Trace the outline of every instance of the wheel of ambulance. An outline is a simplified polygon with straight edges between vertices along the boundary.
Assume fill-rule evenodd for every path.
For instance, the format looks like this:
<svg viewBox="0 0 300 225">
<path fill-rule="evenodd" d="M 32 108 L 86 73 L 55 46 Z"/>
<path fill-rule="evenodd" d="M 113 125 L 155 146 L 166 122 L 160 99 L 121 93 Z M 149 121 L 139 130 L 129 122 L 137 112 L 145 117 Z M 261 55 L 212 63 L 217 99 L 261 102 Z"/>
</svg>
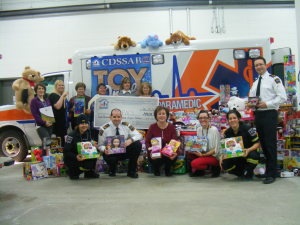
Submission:
<svg viewBox="0 0 300 225">
<path fill-rule="evenodd" d="M 3 156 L 10 157 L 14 159 L 16 161 L 23 161 L 26 157 L 28 153 L 27 146 L 22 134 L 20 132 L 16 131 L 5 131 L 0 133 L 0 137 L 1 149 L 0 154 Z"/>
</svg>

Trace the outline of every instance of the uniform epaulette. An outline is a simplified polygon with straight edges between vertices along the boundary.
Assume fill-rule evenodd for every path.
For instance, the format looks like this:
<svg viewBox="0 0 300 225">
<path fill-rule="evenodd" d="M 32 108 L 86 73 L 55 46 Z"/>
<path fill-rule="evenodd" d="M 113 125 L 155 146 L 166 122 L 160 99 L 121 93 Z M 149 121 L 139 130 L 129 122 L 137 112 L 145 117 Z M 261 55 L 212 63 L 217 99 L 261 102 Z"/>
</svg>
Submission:
<svg viewBox="0 0 300 225">
<path fill-rule="evenodd" d="M 104 130 L 108 128 L 110 125 L 108 123 L 106 124 L 102 127 L 99 129 L 99 135 L 102 136 L 104 132 Z"/>
<path fill-rule="evenodd" d="M 106 124 L 102 127 L 104 131 L 106 129 L 111 125 L 108 123 Z"/>
<path fill-rule="evenodd" d="M 127 122 L 122 122 L 122 125 L 127 126 L 128 126 L 131 131 L 135 130 L 135 128 Z"/>
<path fill-rule="evenodd" d="M 275 83 L 279 84 L 277 83 L 281 83 L 281 81 L 279 77 L 275 75 L 271 74 L 269 76 L 276 79 L 274 79 Z"/>
</svg>

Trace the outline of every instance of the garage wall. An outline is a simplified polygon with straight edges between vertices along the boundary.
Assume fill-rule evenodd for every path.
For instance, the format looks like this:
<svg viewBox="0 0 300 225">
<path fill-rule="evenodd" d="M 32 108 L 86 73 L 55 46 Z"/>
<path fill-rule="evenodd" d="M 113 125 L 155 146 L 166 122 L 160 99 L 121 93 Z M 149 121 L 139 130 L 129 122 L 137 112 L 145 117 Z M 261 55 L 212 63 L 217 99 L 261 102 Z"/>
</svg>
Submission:
<svg viewBox="0 0 300 225">
<path fill-rule="evenodd" d="M 0 53 L 3 57 L 0 60 L 0 78 L 20 76 L 25 66 L 29 65 L 43 73 L 68 69 L 72 68 L 67 62 L 68 58 L 71 58 L 75 50 L 81 48 L 106 45 L 110 45 L 114 43 L 119 35 L 127 35 L 137 42 L 142 40 L 149 34 L 155 33 L 159 35 L 160 39 L 164 41 L 169 35 L 171 26 L 174 32 L 179 29 L 185 32 L 189 32 L 198 39 L 241 37 L 271 36 L 275 38 L 274 48 L 290 46 L 294 54 L 298 53 L 297 42 L 296 21 L 294 8 L 261 8 L 239 9 L 225 9 L 224 10 L 225 27 L 226 33 L 222 34 L 211 33 L 211 26 L 213 13 L 213 9 L 190 9 L 190 26 L 187 25 L 187 10 L 174 9 L 172 12 L 173 23 L 170 24 L 170 9 L 158 10 L 140 10 L 102 11 L 98 13 L 94 13 L 58 16 L 46 16 L 42 17 L 3 19 L 0 22 Z"/>
</svg>

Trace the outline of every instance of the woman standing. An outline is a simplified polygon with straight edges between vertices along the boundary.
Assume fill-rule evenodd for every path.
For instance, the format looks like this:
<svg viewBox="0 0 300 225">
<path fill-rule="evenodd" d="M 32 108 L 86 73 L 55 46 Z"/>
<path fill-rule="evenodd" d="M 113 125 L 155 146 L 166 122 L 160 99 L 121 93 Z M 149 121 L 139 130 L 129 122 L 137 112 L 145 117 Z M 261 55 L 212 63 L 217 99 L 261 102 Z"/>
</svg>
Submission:
<svg viewBox="0 0 300 225">
<path fill-rule="evenodd" d="M 230 110 L 226 116 L 230 127 L 226 131 L 225 129 L 224 137 L 227 138 L 242 136 L 243 140 L 244 150 L 243 148 L 244 153 L 244 157 L 239 157 L 223 159 L 222 155 L 220 159 L 220 164 L 224 171 L 237 176 L 242 179 L 251 180 L 253 176 L 253 171 L 258 163 L 259 158 L 259 154 L 257 150 L 260 146 L 259 142 L 259 138 L 255 129 L 247 125 L 240 121 L 242 115 L 236 110 Z"/>
<path fill-rule="evenodd" d="M 140 86 L 139 92 L 139 96 L 142 97 L 152 97 L 152 87 L 150 83 L 146 82 L 142 82 Z"/>
<path fill-rule="evenodd" d="M 43 144 L 44 144 L 44 138 L 50 139 L 53 129 L 53 123 L 41 118 L 43 117 L 41 115 L 40 109 L 46 107 L 51 106 L 50 100 L 46 98 L 46 88 L 44 84 L 40 83 L 39 83 L 35 85 L 34 90 L 36 94 L 36 95 L 32 100 L 30 105 L 31 111 L 36 123 L 37 129 L 38 134 Z"/>
<path fill-rule="evenodd" d="M 65 141 L 65 135 L 67 134 L 68 124 L 67 116 L 68 110 L 68 104 L 67 97 L 68 93 L 65 90 L 64 82 L 61 80 L 57 80 L 54 85 L 54 91 L 49 95 L 49 99 L 52 106 L 55 119 L 55 122 L 53 128 L 53 132 L 56 136 L 61 138 L 61 144 L 63 148 Z"/>
<path fill-rule="evenodd" d="M 136 92 L 132 90 L 130 89 L 132 89 L 132 85 L 130 79 L 128 77 L 124 77 L 121 82 L 119 94 L 118 92 L 119 97 L 120 96 L 136 96 Z"/>
<path fill-rule="evenodd" d="M 152 147 L 151 142 L 152 139 L 155 138 L 160 137 L 162 141 L 162 148 L 164 147 L 173 139 L 177 140 L 176 130 L 174 125 L 168 122 L 169 114 L 169 109 L 165 107 L 159 106 L 158 105 L 154 112 L 154 116 L 157 122 L 150 125 L 146 135 L 146 148 L 148 149 Z M 148 157 L 153 167 L 155 177 L 156 176 L 160 176 L 160 169 L 163 164 L 165 165 L 165 175 L 168 176 L 172 176 L 171 168 L 174 162 L 176 161 L 177 157 L 177 152 L 174 152 L 170 157 L 164 156 L 166 155 L 161 155 L 161 158 L 151 158 L 150 150 L 149 152 L 148 150 Z"/>
<path fill-rule="evenodd" d="M 92 97 L 85 95 L 86 86 L 85 83 L 81 82 L 77 82 L 79 83 L 76 83 L 75 88 L 77 94 L 70 99 L 69 112 L 69 116 L 71 123 L 72 128 L 74 131 L 76 124 L 76 116 L 77 118 L 79 114 L 84 114 L 88 115 L 90 114 L 90 110 L 88 108 L 88 103 Z"/>
<path fill-rule="evenodd" d="M 90 122 L 91 132 L 93 140 L 98 141 L 99 129 L 94 128 L 94 117 L 95 101 L 101 96 L 107 95 L 107 88 L 105 84 L 103 83 L 99 83 L 97 87 L 97 93 L 88 103 L 88 108 L 90 111 Z"/>
<path fill-rule="evenodd" d="M 206 143 L 205 148 L 200 151 L 192 151 L 188 152 L 188 157 L 192 160 L 190 165 L 191 167 L 190 176 L 194 176 L 198 174 L 200 175 L 204 175 L 204 171 L 210 166 L 212 171 L 212 177 L 218 177 L 220 174 L 220 169 L 219 162 L 217 158 L 220 139 L 220 135 L 218 129 L 214 126 L 210 126 L 210 119 L 209 114 L 207 110 L 201 110 L 197 117 L 199 121 L 201 126 L 197 130 L 197 138 L 203 142 L 201 143 Z"/>
</svg>

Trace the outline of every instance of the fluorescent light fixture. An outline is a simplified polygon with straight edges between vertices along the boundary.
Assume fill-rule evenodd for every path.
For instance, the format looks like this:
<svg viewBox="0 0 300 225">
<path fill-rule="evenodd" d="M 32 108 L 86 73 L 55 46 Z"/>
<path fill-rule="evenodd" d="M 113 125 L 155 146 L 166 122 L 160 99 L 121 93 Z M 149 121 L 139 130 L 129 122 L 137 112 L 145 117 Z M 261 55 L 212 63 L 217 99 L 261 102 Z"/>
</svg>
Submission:
<svg viewBox="0 0 300 225">
<path fill-rule="evenodd" d="M 234 57 L 234 59 L 245 59 L 246 58 L 246 54 L 245 50 L 241 49 L 235 49 L 233 53 Z"/>
<path fill-rule="evenodd" d="M 164 55 L 162 54 L 155 54 L 157 55 L 152 55 L 152 63 L 153 65 L 164 64 Z"/>
<path fill-rule="evenodd" d="M 260 54 L 260 52 L 261 54 L 260 49 L 250 49 L 249 52 L 249 58 L 253 58 L 251 59 L 256 58 L 261 55 Z"/>
</svg>

